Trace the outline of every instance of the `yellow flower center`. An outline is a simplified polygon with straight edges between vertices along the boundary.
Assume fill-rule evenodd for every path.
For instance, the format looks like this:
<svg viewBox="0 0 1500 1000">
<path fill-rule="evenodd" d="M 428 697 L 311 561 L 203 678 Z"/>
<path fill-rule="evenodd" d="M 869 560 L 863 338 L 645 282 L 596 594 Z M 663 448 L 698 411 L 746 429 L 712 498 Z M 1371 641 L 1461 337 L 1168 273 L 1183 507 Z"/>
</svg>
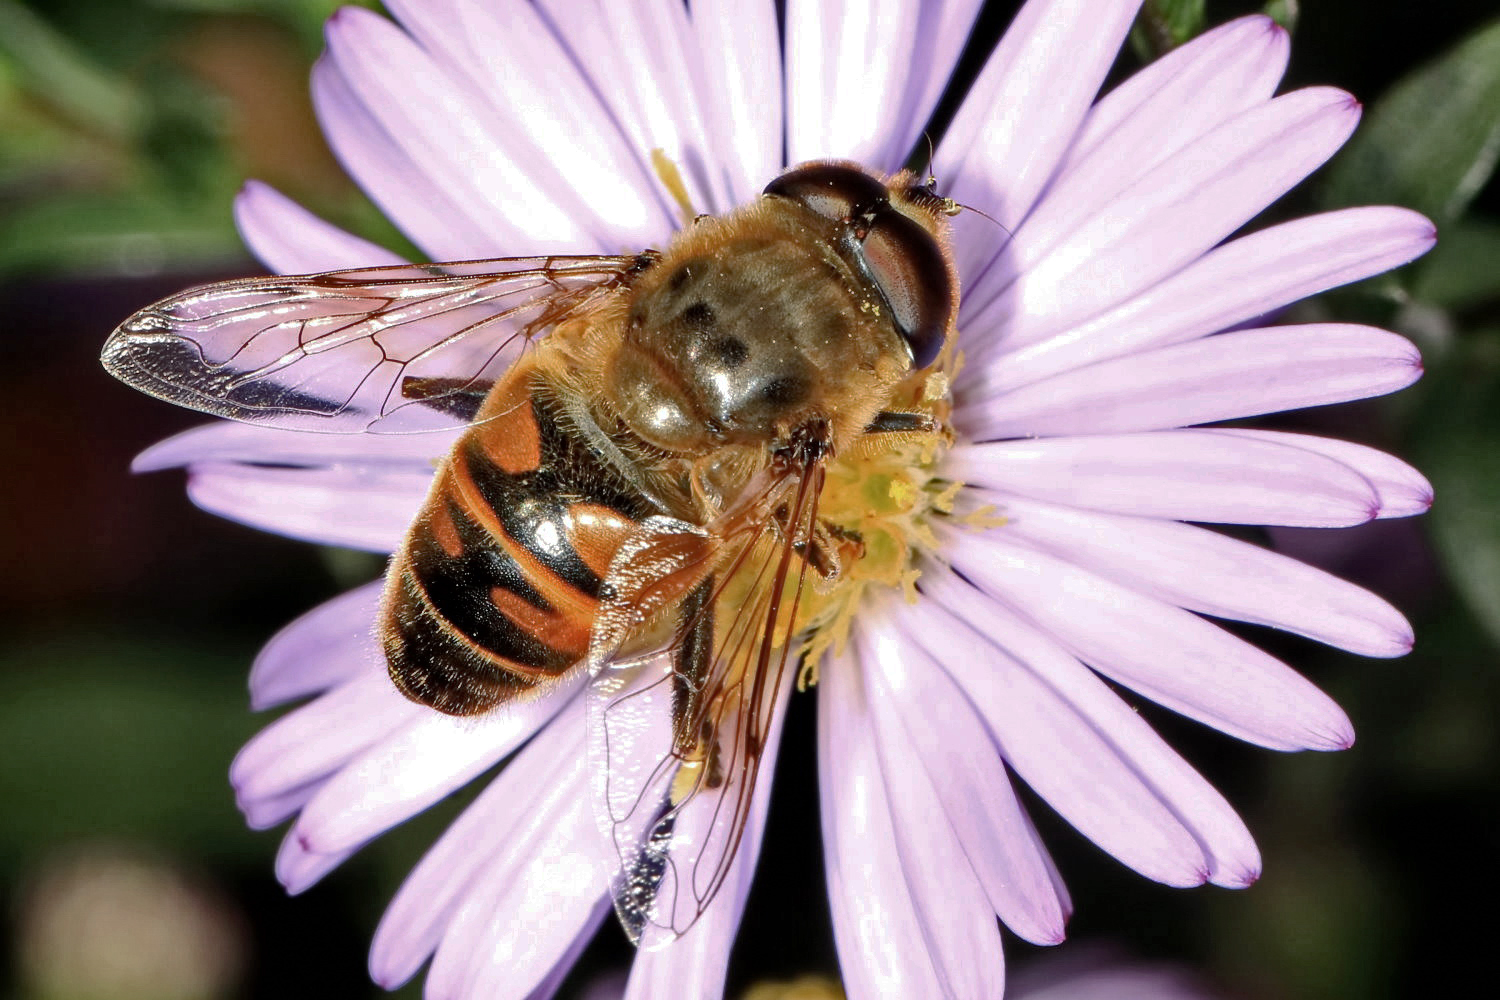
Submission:
<svg viewBox="0 0 1500 1000">
<path fill-rule="evenodd" d="M 950 371 L 956 372 L 962 357 L 953 356 L 934 372 L 905 384 L 888 406 L 891 410 L 923 414 L 932 418 L 934 430 L 910 433 L 870 435 L 858 447 L 829 461 L 818 517 L 839 542 L 840 571 L 835 578 L 804 591 L 794 632 L 805 636 L 798 686 L 801 690 L 816 683 L 819 662 L 826 652 L 842 650 L 864 596 L 873 588 L 901 588 L 909 602 L 916 602 L 920 560 L 939 548 L 929 519 L 954 515 L 954 502 L 965 484 L 938 475 L 941 456 L 952 445 Z M 982 508 L 960 519 L 979 527 L 994 523 L 993 508 Z"/>
</svg>

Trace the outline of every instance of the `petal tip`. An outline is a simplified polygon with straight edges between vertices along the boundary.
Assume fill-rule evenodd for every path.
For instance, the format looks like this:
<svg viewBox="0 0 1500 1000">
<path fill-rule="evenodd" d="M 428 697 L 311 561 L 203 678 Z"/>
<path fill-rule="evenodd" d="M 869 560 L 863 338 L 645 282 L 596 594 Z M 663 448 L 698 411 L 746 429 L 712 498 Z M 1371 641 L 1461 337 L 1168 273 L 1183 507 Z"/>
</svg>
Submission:
<svg viewBox="0 0 1500 1000">
<path fill-rule="evenodd" d="M 141 474 L 159 471 L 172 467 L 171 463 L 164 463 L 159 458 L 160 449 L 153 446 L 135 457 L 130 463 L 129 470 L 132 474 Z"/>
<path fill-rule="evenodd" d="M 249 777 L 246 773 L 246 766 L 242 764 L 242 758 L 245 753 L 243 748 L 232 762 L 228 774 L 228 779 L 231 789 L 239 802 L 246 794 L 246 787 L 249 782 Z"/>
<path fill-rule="evenodd" d="M 310 886 L 302 884 L 289 873 L 285 875 L 278 875 L 277 878 L 283 889 L 286 894 L 293 897 L 300 895 L 307 890 Z"/>
<path fill-rule="evenodd" d="M 243 181 L 235 195 L 236 206 L 246 200 L 260 198 L 272 190 L 269 184 L 254 178 L 248 178 Z"/>
<path fill-rule="evenodd" d="M 390 971 L 376 967 L 372 962 L 367 971 L 372 982 L 381 989 L 392 992 L 400 988 L 407 981 Z"/>
<path fill-rule="evenodd" d="M 1248 27 L 1258 29 L 1267 40 L 1278 40 L 1282 37 L 1289 37 L 1289 33 L 1273 18 L 1263 13 L 1256 13 L 1245 16 L 1244 21 Z"/>
<path fill-rule="evenodd" d="M 1351 726 L 1345 726 L 1322 733 L 1317 733 L 1309 743 L 1309 749 L 1331 752 L 1350 749 L 1355 744 L 1355 735 Z"/>
<path fill-rule="evenodd" d="M 325 23 L 324 33 L 330 48 L 337 44 L 341 45 L 354 43 L 353 36 L 369 28 L 370 24 L 367 15 L 376 20 L 385 20 L 372 11 L 350 4 L 345 4 L 338 7 Z"/>
<path fill-rule="evenodd" d="M 1213 883 L 1223 888 L 1234 889 L 1244 889 L 1248 888 L 1257 882 L 1261 875 L 1260 867 L 1239 867 L 1234 869 L 1220 872 L 1215 878 Z"/>
</svg>

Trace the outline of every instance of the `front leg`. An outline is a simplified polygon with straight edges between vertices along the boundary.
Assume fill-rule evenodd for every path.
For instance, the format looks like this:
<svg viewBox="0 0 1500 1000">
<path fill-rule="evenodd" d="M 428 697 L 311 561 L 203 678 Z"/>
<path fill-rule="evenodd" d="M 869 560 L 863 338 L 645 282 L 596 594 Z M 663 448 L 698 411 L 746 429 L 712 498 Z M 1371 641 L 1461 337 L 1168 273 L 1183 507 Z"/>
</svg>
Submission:
<svg viewBox="0 0 1500 1000">
<path fill-rule="evenodd" d="M 864 434 L 901 433 L 919 434 L 936 432 L 939 424 L 931 414 L 918 412 L 882 411 L 865 427 Z"/>
</svg>

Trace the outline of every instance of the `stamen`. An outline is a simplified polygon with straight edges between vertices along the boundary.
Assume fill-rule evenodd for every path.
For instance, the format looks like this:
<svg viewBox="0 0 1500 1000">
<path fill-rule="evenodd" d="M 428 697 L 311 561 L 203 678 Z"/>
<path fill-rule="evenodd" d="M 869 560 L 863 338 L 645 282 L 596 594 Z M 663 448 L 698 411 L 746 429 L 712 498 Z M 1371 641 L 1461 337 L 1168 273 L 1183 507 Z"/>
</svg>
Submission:
<svg viewBox="0 0 1500 1000">
<path fill-rule="evenodd" d="M 668 192 L 677 204 L 682 215 L 683 225 L 689 224 L 698 216 L 682 176 L 675 162 L 671 160 L 662 148 L 653 148 L 651 152 L 651 162 L 654 170 Z"/>
<path fill-rule="evenodd" d="M 816 684 L 823 654 L 842 651 L 868 588 L 898 589 L 908 602 L 917 602 L 920 558 L 940 547 L 931 523 L 933 518 L 950 518 L 964 484 L 937 476 L 939 460 L 953 440 L 950 426 L 952 370 L 960 360 L 954 357 L 935 371 L 913 378 L 897 390 L 888 407 L 891 411 L 929 416 L 928 429 L 909 433 L 868 435 L 865 447 L 851 448 L 829 461 L 819 514 L 831 534 L 861 540 L 855 555 L 844 560 L 837 578 L 805 597 L 798 622 L 804 639 L 803 658 L 798 677 L 799 690 Z"/>
</svg>

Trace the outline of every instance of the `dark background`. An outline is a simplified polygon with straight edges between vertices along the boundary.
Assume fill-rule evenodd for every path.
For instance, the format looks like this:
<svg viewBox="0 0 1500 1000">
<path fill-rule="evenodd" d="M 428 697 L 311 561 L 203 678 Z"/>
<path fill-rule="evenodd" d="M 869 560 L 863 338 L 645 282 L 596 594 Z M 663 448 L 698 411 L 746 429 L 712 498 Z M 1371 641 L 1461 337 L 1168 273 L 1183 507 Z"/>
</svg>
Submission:
<svg viewBox="0 0 1500 1000">
<path fill-rule="evenodd" d="M 114 384 L 96 363 L 101 341 L 126 314 L 187 284 L 256 271 L 232 232 L 229 200 L 245 176 L 261 177 L 333 220 L 399 247 L 396 237 L 339 171 L 312 122 L 304 81 L 332 3 L 321 0 L 0 0 L 0 477 L 0 895 L 0 995 L 28 998 L 371 996 L 363 954 L 386 899 L 459 804 L 448 802 L 382 839 L 300 899 L 285 899 L 270 871 L 278 836 L 243 829 L 224 774 L 239 745 L 264 722 L 246 707 L 245 672 L 261 641 L 298 613 L 381 570 L 377 558 L 294 543 L 219 520 L 189 505 L 178 474 L 128 475 L 129 458 L 149 444 L 200 419 Z M 1396 83 L 1498 22 L 1495 0 L 1303 0 L 1286 85 L 1337 84 L 1367 102 L 1363 144 L 1271 210 L 1268 219 L 1364 201 L 1407 203 L 1438 216 L 1444 248 L 1405 272 L 1300 308 L 1303 314 L 1375 321 L 1415 338 L 1429 361 L 1425 381 L 1397 397 L 1270 421 L 1380 445 L 1416 461 L 1439 486 L 1432 516 L 1334 532 L 1281 530 L 1258 537 L 1386 595 L 1415 621 L 1419 644 L 1400 661 L 1364 660 L 1266 631 L 1244 631 L 1333 694 L 1354 719 L 1361 741 L 1348 753 L 1283 756 L 1256 750 L 1143 705 L 1141 710 L 1240 807 L 1265 853 L 1265 877 L 1249 891 L 1165 889 L 1127 872 L 1034 802 L 1033 806 L 1076 901 L 1071 938 L 1112 941 L 1130 954 L 1192 965 L 1232 997 L 1305 999 L 1422 996 L 1491 977 L 1495 877 L 1500 556 L 1497 379 L 1500 366 L 1500 200 L 1489 181 L 1471 205 L 1433 188 L 1455 161 L 1484 182 L 1500 144 L 1500 85 L 1486 108 L 1452 108 L 1446 87 L 1402 103 Z M 762 872 L 731 971 L 731 995 L 755 979 L 834 970 L 816 823 L 811 697 L 794 698 Z M 1419 177 L 1381 176 L 1382 152 L 1415 144 L 1435 152 Z M 574 981 L 628 960 L 628 948 L 610 923 Z M 976 36 L 976 51 L 1000 32 L 1014 4 L 994 3 Z M 1259 8 L 1259 4 L 1208 2 L 1209 25 Z M 1008 956 L 1021 964 L 1042 950 L 1008 938 Z M 1490 144 L 1452 138 L 1488 121 Z M 1483 82 L 1480 55 L 1449 62 Z M 1117 73 L 1134 68 L 1150 43 L 1123 54 Z"/>
</svg>

